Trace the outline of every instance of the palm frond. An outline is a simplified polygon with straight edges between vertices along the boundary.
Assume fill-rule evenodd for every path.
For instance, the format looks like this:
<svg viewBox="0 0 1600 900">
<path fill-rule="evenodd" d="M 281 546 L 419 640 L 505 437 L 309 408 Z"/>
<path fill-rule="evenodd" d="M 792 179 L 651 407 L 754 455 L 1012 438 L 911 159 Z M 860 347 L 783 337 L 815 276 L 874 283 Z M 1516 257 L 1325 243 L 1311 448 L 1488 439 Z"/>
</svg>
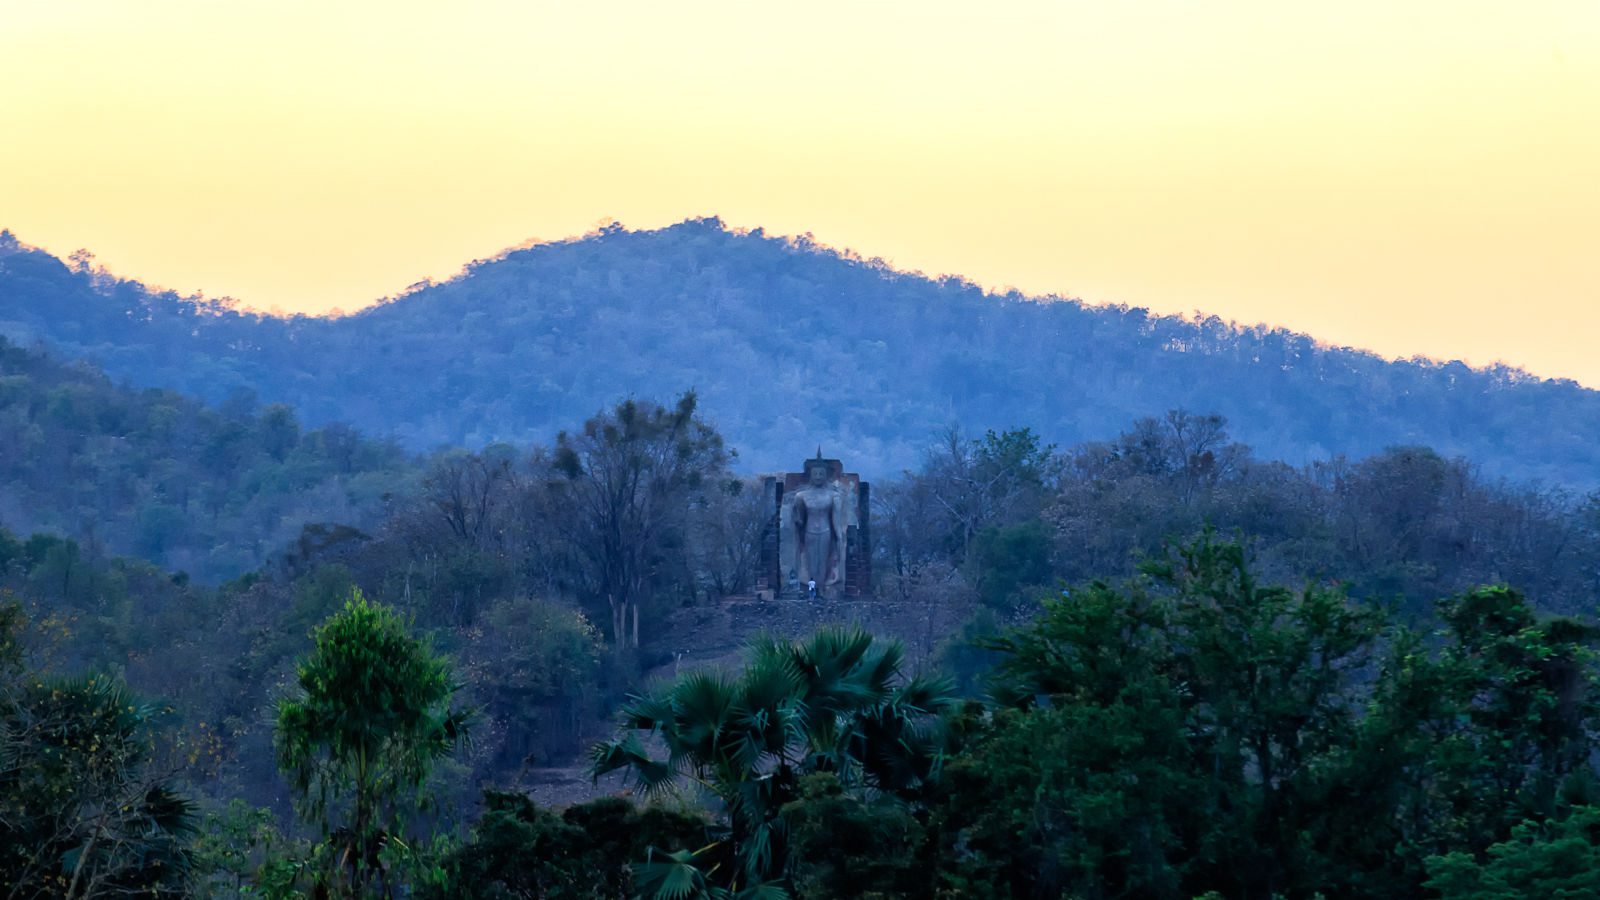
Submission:
<svg viewBox="0 0 1600 900">
<path fill-rule="evenodd" d="M 890 702 L 902 715 L 935 714 L 947 709 L 957 701 L 958 697 L 953 680 L 944 675 L 932 676 L 919 673 L 898 689 Z"/>
<path fill-rule="evenodd" d="M 730 750 L 741 765 L 754 769 L 765 754 L 780 755 L 793 740 L 803 734 L 801 716 L 803 709 L 795 697 L 798 684 L 789 668 L 772 659 L 748 668 L 738 683 L 738 700 L 731 711 L 730 722 L 732 732 Z"/>
<path fill-rule="evenodd" d="M 750 884 L 733 895 L 734 900 L 789 900 L 790 894 L 776 882 L 762 882 Z"/>
<path fill-rule="evenodd" d="M 640 729 L 655 729 L 669 726 L 675 718 L 671 692 L 666 690 L 647 694 L 632 695 L 621 707 L 622 718 L 625 727 Z"/>
<path fill-rule="evenodd" d="M 638 786 L 648 794 L 654 794 L 671 781 L 675 774 L 674 768 L 670 765 L 651 758 L 634 731 L 617 740 L 596 744 L 591 752 L 590 774 L 596 783 L 602 775 L 624 769 L 631 770 Z"/>
<path fill-rule="evenodd" d="M 843 680 L 846 674 L 854 670 L 873 647 L 874 636 L 857 625 L 849 627 L 832 626 L 820 629 L 808 639 L 794 646 L 794 655 L 801 671 L 811 673 L 814 683 L 823 683 Z"/>
<path fill-rule="evenodd" d="M 674 754 L 692 756 L 711 765 L 720 757 L 737 696 L 736 687 L 728 677 L 720 673 L 696 672 L 682 678 L 671 689 L 673 712 L 672 727 L 663 732 Z"/>
<path fill-rule="evenodd" d="M 633 869 L 640 896 L 662 900 L 697 900 L 725 896 L 725 892 L 713 888 L 707 877 L 692 860 L 694 855 L 688 849 L 669 853 L 650 848 L 645 861 L 634 865 Z"/>
<path fill-rule="evenodd" d="M 897 641 L 880 641 L 873 649 L 872 654 L 863 660 L 857 674 L 858 683 L 874 692 L 886 691 L 902 672 L 905 656 L 905 646 Z"/>
<path fill-rule="evenodd" d="M 744 874 L 743 880 L 749 883 L 761 883 L 780 875 L 778 863 L 786 858 L 789 835 L 788 823 L 784 820 L 775 816 L 756 825 L 740 848 L 741 864 Z"/>
</svg>

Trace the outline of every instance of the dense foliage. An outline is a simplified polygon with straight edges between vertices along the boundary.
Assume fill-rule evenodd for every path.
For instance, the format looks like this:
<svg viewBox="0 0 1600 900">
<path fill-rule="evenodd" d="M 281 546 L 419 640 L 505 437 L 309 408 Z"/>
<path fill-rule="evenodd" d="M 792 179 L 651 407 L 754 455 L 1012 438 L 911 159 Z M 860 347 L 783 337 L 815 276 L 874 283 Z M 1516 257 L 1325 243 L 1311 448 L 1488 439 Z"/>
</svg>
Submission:
<svg viewBox="0 0 1600 900">
<path fill-rule="evenodd" d="M 671 409 L 629 398 L 618 404 L 613 411 L 589 419 L 580 434 L 559 434 L 552 466 L 559 476 L 560 503 L 568 509 L 563 521 L 572 537 L 584 593 L 605 598 L 612 614 L 612 636 L 620 647 L 630 643 L 622 638 L 632 611 L 632 644 L 638 646 L 637 621 L 639 604 L 661 591 L 666 548 L 683 542 L 690 495 L 724 473 L 728 459 L 720 434 L 696 415 L 697 397 L 690 391 Z"/>
<path fill-rule="evenodd" d="M 1464 887 L 1505 877 L 1509 841 L 1521 846 L 1522 866 L 1563 839 L 1572 854 L 1570 816 L 1583 820 L 1600 797 L 1592 755 L 1600 724 L 1595 627 L 1571 619 L 1538 617 L 1521 594 L 1505 587 L 1479 588 L 1441 603 L 1445 628 L 1428 640 L 1336 590 L 1313 586 L 1297 590 L 1258 582 L 1242 545 L 1204 536 L 1146 567 L 1147 578 L 1116 587 L 1099 581 L 1045 601 L 1041 617 L 989 643 L 999 653 L 994 716 L 975 724 L 966 749 L 947 766 L 946 800 L 932 809 L 949 883 L 969 896 L 1195 897 L 1416 897 L 1429 878 L 1449 896 L 1468 896 Z M 1586 876 L 1568 867 L 1545 876 L 1572 889 Z"/>
<path fill-rule="evenodd" d="M 326 620 L 298 668 L 301 691 L 280 704 L 280 763 L 309 801 L 317 785 L 356 792 L 340 804 L 354 825 L 309 842 L 280 836 L 271 819 L 234 807 L 194 838 L 190 804 L 160 779 L 140 774 L 150 712 L 105 675 L 64 681 L 25 670 L 30 631 L 21 605 L 7 606 L 6 683 L 0 801 L 11 825 L 60 834 L 43 896 L 107 896 L 158 855 L 171 880 L 142 886 L 286 896 L 316 881 L 352 897 L 397 884 L 434 896 L 570 896 L 1025 897 L 1065 895 L 1089 897 L 1475 897 L 1587 890 L 1600 784 L 1594 761 L 1600 730 L 1600 628 L 1578 619 L 1540 615 L 1516 589 L 1482 586 L 1440 601 L 1435 633 L 1413 632 L 1388 611 L 1324 582 L 1293 588 L 1263 580 L 1243 544 L 1206 533 L 1144 563 L 1136 580 L 1088 582 L 1038 599 L 1038 615 L 981 642 L 994 660 L 987 701 L 951 706 L 937 676 L 901 678 L 901 649 L 860 631 L 824 630 L 802 641 L 758 640 L 742 673 L 692 672 L 628 701 L 622 713 L 632 733 L 595 748 L 596 772 L 627 768 L 651 794 L 675 784 L 708 799 L 713 817 L 614 799 L 547 812 L 516 793 L 487 793 L 483 817 L 460 844 L 448 831 L 359 849 L 365 799 L 421 786 L 422 757 L 447 746 L 455 728 L 440 714 L 452 687 L 442 661 L 405 633 L 393 613 L 357 600 Z M 362 760 L 393 764 L 400 780 L 361 776 Z M 71 871 L 83 866 L 97 888 L 73 890 Z M 43 831 L 18 846 L 51 846 Z"/>
<path fill-rule="evenodd" d="M 1600 495 L 1487 479 L 1469 462 L 1414 445 L 1290 466 L 1233 441 L 1223 415 L 1174 410 L 1062 450 L 1030 428 L 942 433 L 912 470 L 873 485 L 877 598 L 843 605 L 757 603 L 748 592 L 766 522 L 757 485 L 728 471 L 733 455 L 690 391 L 669 405 L 625 398 L 543 445 L 442 451 L 418 460 L 343 428 L 298 433 L 295 411 L 235 398 L 216 411 L 168 392 L 117 389 L 91 368 L 0 345 L 15 445 L 0 503 L 34 534 L 0 532 L 0 864 L 16 896 L 377 894 L 405 890 L 419 896 L 1170 897 L 1488 897 L 1591 889 L 1600 719 L 1593 607 L 1600 590 Z M 593 749 L 595 771 L 628 771 L 643 791 L 550 809 L 524 795 L 551 765 L 572 770 L 618 706 L 628 730 Z M 750 642 L 741 669 L 699 668 L 680 652 L 690 631 L 717 657 L 762 623 L 789 629 Z M 880 607 L 878 634 L 814 625 Z M 133 525 L 175 510 L 161 553 Z M 209 552 L 277 517 L 249 553 Z M 481 709 L 470 746 L 458 746 L 463 705 Z M 179 484 L 228 502 L 170 502 Z M 234 448 L 216 460 L 190 440 Z"/>
<path fill-rule="evenodd" d="M 1476 460 L 1489 474 L 1589 488 L 1597 484 L 1600 395 L 1568 381 L 1546 381 L 1502 365 L 1484 369 L 1420 359 L 1393 362 L 1278 329 L 1061 299 L 989 294 L 957 277 L 930 278 L 796 239 L 730 231 L 714 218 L 651 232 L 610 227 L 588 237 L 519 249 L 468 265 L 459 276 L 339 319 L 257 316 L 220 301 L 158 293 L 96 269 L 86 253 L 66 263 L 0 235 L 0 332 L 21 343 L 43 340 L 65 357 L 91 357 L 117 378 L 196 394 L 218 404 L 240 387 L 297 408 L 307 423 L 348 421 L 375 435 L 394 434 L 411 449 L 537 441 L 631 392 L 664 397 L 691 385 L 727 433 L 739 435 L 746 463 L 761 471 L 787 467 L 822 434 L 829 452 L 875 478 L 914 465 L 926 440 L 954 420 L 981 430 L 1034 422 L 1044 439 L 1065 445 L 1101 436 L 1154 409 L 1216 410 L 1236 423 L 1242 438 L 1272 458 L 1298 463 L 1333 455 L 1365 456 L 1391 445 L 1423 445 Z"/>
<path fill-rule="evenodd" d="M 1131 575 L 1141 555 L 1159 554 L 1173 537 L 1197 534 L 1205 525 L 1250 536 L 1259 567 L 1275 579 L 1340 579 L 1353 596 L 1398 603 L 1408 617 L 1431 618 L 1433 600 L 1485 583 L 1509 582 L 1527 589 L 1549 611 L 1589 615 L 1600 592 L 1600 491 L 1581 496 L 1563 489 L 1489 480 L 1467 459 L 1446 459 L 1427 447 L 1393 447 L 1360 461 L 1337 457 L 1298 467 L 1264 459 L 1230 439 L 1224 417 L 1176 410 L 1142 419 L 1113 439 L 1087 442 L 1053 454 L 1029 428 L 969 440 L 954 432 L 930 449 L 921 468 L 879 487 L 874 513 L 887 589 L 911 596 L 935 573 L 969 593 L 1000 618 L 1028 610 L 1031 596 L 1057 582 Z"/>
<path fill-rule="evenodd" d="M 368 440 L 341 423 L 303 430 L 295 411 L 281 404 L 260 405 L 252 391 L 241 387 L 214 409 L 169 390 L 118 387 L 90 365 L 64 363 L 0 339 L 0 484 L 0 520 L 24 532 L 48 530 L 67 534 L 215 583 L 259 567 L 297 535 L 304 523 L 336 521 L 353 527 L 369 527 L 380 518 L 384 495 L 405 488 L 416 464 L 395 445 Z"/>
<path fill-rule="evenodd" d="M 192 803 L 178 794 L 152 764 L 152 733 L 160 708 L 134 696 L 120 679 L 103 673 L 65 677 L 31 671 L 23 667 L 18 636 L 24 621 L 19 605 L 10 601 L 0 604 L 0 881 L 10 897 L 47 898 L 97 897 L 133 894 L 154 897 L 182 897 L 193 865 L 187 840 L 194 829 Z"/>
<path fill-rule="evenodd" d="M 358 894 L 372 880 L 386 880 L 379 854 L 418 803 L 417 795 L 437 761 L 467 739 L 471 711 L 447 706 L 460 685 L 453 680 L 448 662 L 435 655 L 426 643 L 411 638 L 393 610 L 367 602 L 357 591 L 341 612 L 316 629 L 314 652 L 296 662 L 296 693 L 278 700 L 275 725 L 278 763 L 293 788 L 302 817 L 320 826 L 332 850 L 328 878 Z"/>
<path fill-rule="evenodd" d="M 471 840 L 443 857 L 439 868 L 441 877 L 423 892 L 422 896 L 467 900 L 531 897 L 565 900 L 634 897 L 631 866 L 653 853 L 679 853 L 703 846 L 712 825 L 702 812 L 653 804 L 642 807 L 623 797 L 609 797 L 570 806 L 558 812 L 539 806 L 523 794 L 489 789 L 484 794 L 483 815 L 473 827 Z"/>
<path fill-rule="evenodd" d="M 697 672 L 657 691 L 630 698 L 620 713 L 631 734 L 596 746 L 593 755 L 595 777 L 620 769 L 630 772 L 644 792 L 653 794 L 685 781 L 703 786 L 714 797 L 727 825 L 720 838 L 695 851 L 679 851 L 647 863 L 638 871 L 643 890 L 671 897 L 684 885 L 752 894 L 784 882 L 790 869 L 790 823 L 783 810 L 801 796 L 801 778 L 826 772 L 843 784 L 891 796 L 916 796 L 937 780 L 942 744 L 931 720 L 949 704 L 948 688 L 940 679 L 902 676 L 903 648 L 858 629 L 826 628 L 804 641 L 759 640 L 751 649 L 749 663 L 737 677 Z M 664 744 L 664 758 L 652 753 L 641 740 L 641 733 Z"/>
</svg>

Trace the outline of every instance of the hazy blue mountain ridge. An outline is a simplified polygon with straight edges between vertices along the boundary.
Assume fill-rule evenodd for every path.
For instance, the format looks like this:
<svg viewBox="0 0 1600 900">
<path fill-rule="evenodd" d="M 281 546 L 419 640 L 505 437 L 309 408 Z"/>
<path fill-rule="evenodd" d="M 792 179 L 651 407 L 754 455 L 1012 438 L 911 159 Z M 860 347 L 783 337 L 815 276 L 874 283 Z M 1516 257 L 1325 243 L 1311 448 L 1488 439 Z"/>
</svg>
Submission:
<svg viewBox="0 0 1600 900">
<path fill-rule="evenodd" d="M 717 219 L 701 219 L 650 232 L 611 227 L 586 237 L 516 250 L 468 265 L 459 276 L 341 318 L 277 318 L 240 312 L 227 302 L 156 293 L 77 261 L 70 265 L 0 237 L 0 331 L 17 341 L 43 340 L 57 354 L 89 356 L 115 378 L 188 392 L 218 403 L 239 386 L 254 388 L 263 401 L 291 403 L 309 426 L 340 418 L 371 434 L 391 434 L 413 448 L 545 440 L 622 396 L 668 397 L 692 386 L 749 471 L 788 469 L 817 445 L 872 478 L 914 466 L 936 432 L 956 421 L 970 431 L 1026 425 L 1062 446 L 1116 432 L 1133 419 L 1178 407 L 1227 415 L 1230 432 L 1264 457 L 1296 462 L 1339 454 L 1366 455 L 1394 445 L 1422 444 L 1476 461 L 1488 475 L 1590 488 L 1600 480 L 1600 394 L 1565 380 L 1543 380 L 1515 368 L 1474 369 L 1458 362 L 1387 361 L 1369 352 L 1330 347 L 1286 330 L 1153 314 L 1144 309 L 988 293 L 957 277 L 933 279 L 800 240 L 729 230 Z"/>
</svg>

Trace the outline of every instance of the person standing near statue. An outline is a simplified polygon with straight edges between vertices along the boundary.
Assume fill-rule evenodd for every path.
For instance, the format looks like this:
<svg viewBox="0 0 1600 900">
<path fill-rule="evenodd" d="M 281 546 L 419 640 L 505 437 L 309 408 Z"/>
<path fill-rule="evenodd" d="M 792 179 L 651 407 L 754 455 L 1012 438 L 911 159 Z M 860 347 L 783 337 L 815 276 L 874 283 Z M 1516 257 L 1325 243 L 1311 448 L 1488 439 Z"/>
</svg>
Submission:
<svg viewBox="0 0 1600 900">
<path fill-rule="evenodd" d="M 843 493 L 829 482 L 829 464 L 818 458 L 807 463 L 808 484 L 790 494 L 791 513 L 790 520 L 795 531 L 797 579 L 802 583 L 816 581 L 822 591 L 841 581 L 841 561 L 844 555 L 844 535 L 847 524 Z"/>
</svg>

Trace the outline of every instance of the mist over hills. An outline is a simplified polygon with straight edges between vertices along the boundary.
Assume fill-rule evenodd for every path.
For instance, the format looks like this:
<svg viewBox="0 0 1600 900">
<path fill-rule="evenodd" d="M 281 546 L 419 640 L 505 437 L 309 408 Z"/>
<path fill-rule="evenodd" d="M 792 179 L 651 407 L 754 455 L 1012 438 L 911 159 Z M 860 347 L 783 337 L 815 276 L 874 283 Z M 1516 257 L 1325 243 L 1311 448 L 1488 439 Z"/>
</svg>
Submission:
<svg viewBox="0 0 1600 900">
<path fill-rule="evenodd" d="M 67 263 L 0 234 L 0 333 L 17 342 L 43 341 L 55 355 L 89 357 L 116 379 L 195 394 L 215 404 L 246 388 L 265 402 L 292 403 L 308 426 L 340 419 L 418 450 L 449 444 L 545 442 L 625 395 L 666 398 L 692 387 L 749 472 L 787 469 L 817 444 L 871 478 L 914 466 L 936 433 L 956 421 L 972 432 L 1026 426 L 1062 446 L 1115 433 L 1135 419 L 1178 407 L 1226 415 L 1231 433 L 1263 457 L 1298 462 L 1340 454 L 1362 456 L 1396 445 L 1423 445 L 1477 462 L 1486 475 L 1590 489 L 1600 480 L 1600 394 L 1565 380 L 1545 380 L 1505 365 L 1485 369 L 1421 359 L 1394 361 L 1279 329 L 1154 314 L 1144 309 L 986 292 L 957 277 L 930 278 L 799 239 L 730 230 L 713 217 L 646 232 L 612 226 L 582 238 L 518 249 L 469 264 L 460 275 L 347 316 L 279 318 L 242 312 L 228 302 L 160 293 L 94 268 L 85 257 Z"/>
</svg>

